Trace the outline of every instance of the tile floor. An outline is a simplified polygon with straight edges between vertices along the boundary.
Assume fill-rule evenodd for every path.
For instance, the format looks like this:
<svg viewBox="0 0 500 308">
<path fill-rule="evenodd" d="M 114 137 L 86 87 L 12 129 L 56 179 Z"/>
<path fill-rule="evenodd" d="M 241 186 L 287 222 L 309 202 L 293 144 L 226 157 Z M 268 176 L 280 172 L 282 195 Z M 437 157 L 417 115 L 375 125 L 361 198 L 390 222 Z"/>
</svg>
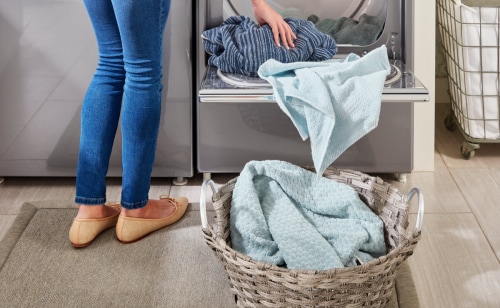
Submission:
<svg viewBox="0 0 500 308">
<path fill-rule="evenodd" d="M 425 213 L 422 238 L 409 262 L 422 307 L 500 307 L 500 223 L 500 154 L 500 144 L 482 144 L 473 159 L 465 160 L 461 157 L 460 148 L 463 138 L 458 131 L 450 132 L 444 126 L 444 119 L 449 110 L 449 105 L 439 103 L 436 107 L 436 137 L 435 172 L 414 172 L 407 177 L 406 183 L 393 181 L 388 175 L 379 175 L 385 180 L 390 181 L 404 193 L 408 192 L 411 187 L 419 187 L 425 198 Z M 0 189 L 0 240 L 12 224 L 23 202 L 39 200 L 72 200 L 74 193 L 74 178 L 14 178 L 6 178 Z M 192 210 L 199 210 L 198 204 L 202 179 L 201 175 L 197 175 L 185 186 L 171 186 L 171 178 L 153 178 L 151 195 L 167 194 L 188 196 L 194 204 Z M 108 180 L 108 200 L 118 200 L 120 192 L 120 179 L 112 178 Z M 213 174 L 216 183 L 223 184 L 236 174 Z"/>
</svg>

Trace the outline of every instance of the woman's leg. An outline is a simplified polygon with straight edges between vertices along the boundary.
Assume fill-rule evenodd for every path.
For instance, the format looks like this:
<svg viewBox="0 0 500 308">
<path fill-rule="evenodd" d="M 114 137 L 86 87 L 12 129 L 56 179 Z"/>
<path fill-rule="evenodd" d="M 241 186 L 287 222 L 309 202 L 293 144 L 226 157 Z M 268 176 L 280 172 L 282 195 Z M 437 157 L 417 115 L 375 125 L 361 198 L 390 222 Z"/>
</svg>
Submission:
<svg viewBox="0 0 500 308">
<path fill-rule="evenodd" d="M 85 247 L 102 231 L 117 224 L 117 238 L 124 243 L 133 242 L 159 229 L 174 223 L 184 215 L 188 205 L 187 198 L 161 198 L 161 200 L 148 200 L 150 182 L 157 141 L 161 110 L 163 33 L 170 7 L 170 0 L 84 0 L 96 33 L 99 50 L 99 65 L 86 96 L 82 112 L 82 128 L 80 154 L 77 175 L 77 189 L 76 202 L 80 204 L 79 212 L 70 230 L 70 240 L 75 247 Z M 104 206 L 106 195 L 105 179 L 120 113 L 122 120 L 122 137 L 123 141 L 122 156 L 123 177 L 122 184 L 122 210 L 119 218 L 117 208 Z"/>
<path fill-rule="evenodd" d="M 124 63 L 126 74 L 122 107 L 122 135 L 123 143 L 122 152 L 123 166 L 122 197 L 121 204 L 126 209 L 137 209 L 145 207 L 148 202 L 148 195 L 150 187 L 150 181 L 154 160 L 161 114 L 162 68 L 163 35 L 170 6 L 170 0 L 112 0 L 115 14 L 122 41 Z"/>
<path fill-rule="evenodd" d="M 106 185 L 105 181 L 110 157 L 119 119 L 125 78 L 125 73 L 123 61 L 122 43 L 111 0 L 84 0 L 97 40 L 99 55 L 98 65 L 83 102 L 81 118 L 81 127 L 80 148 L 78 161 L 75 203 L 80 204 L 79 218 L 89 218 L 100 217 L 96 212 L 107 210 L 102 205 L 106 200 Z M 108 209 L 102 216 L 108 216 L 113 209 Z M 85 211 L 93 213 L 85 216 Z M 97 205 L 92 207 L 87 205 Z"/>
</svg>

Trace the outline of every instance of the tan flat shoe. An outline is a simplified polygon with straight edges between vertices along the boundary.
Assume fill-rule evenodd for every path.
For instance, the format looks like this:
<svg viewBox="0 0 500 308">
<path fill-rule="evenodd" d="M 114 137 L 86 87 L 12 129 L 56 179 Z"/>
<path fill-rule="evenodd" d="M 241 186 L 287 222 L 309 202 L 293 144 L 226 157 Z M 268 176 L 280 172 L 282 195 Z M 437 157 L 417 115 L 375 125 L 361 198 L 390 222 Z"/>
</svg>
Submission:
<svg viewBox="0 0 500 308">
<path fill-rule="evenodd" d="M 160 199 L 165 199 L 175 205 L 176 209 L 171 215 L 160 219 L 151 219 L 143 218 L 127 217 L 120 215 L 116 227 L 116 234 L 119 241 L 123 243 L 131 243 L 137 241 L 150 234 L 158 230 L 174 223 L 181 219 L 185 213 L 188 206 L 188 199 L 184 197 L 166 198 L 160 197 Z"/>
<path fill-rule="evenodd" d="M 77 247 L 85 247 L 89 245 L 99 234 L 105 230 L 113 227 L 116 225 L 120 212 L 121 211 L 117 211 L 117 213 L 112 216 L 102 218 L 88 219 L 83 219 L 75 218 L 69 232 L 69 238 L 72 246 Z M 117 208 L 121 208 L 119 204 L 106 204 L 109 206 Z"/>
</svg>

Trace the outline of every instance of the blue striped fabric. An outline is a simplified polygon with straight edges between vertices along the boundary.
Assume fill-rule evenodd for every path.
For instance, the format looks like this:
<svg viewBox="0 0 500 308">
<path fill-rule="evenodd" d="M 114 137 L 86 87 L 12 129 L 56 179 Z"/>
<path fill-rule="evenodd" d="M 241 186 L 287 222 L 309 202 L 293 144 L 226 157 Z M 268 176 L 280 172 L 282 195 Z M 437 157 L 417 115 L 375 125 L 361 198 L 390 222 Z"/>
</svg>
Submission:
<svg viewBox="0 0 500 308">
<path fill-rule="evenodd" d="M 337 51 L 337 45 L 332 37 L 318 30 L 313 23 L 302 19 L 290 18 L 284 18 L 296 35 L 295 48 L 286 49 L 275 45 L 271 28 L 267 25 L 261 26 L 248 17 L 242 16 L 232 16 L 224 21 L 220 26 L 202 32 L 203 43 L 205 51 L 211 55 L 208 61 L 209 65 L 218 67 L 222 72 L 237 73 L 248 76 L 257 77 L 258 67 L 271 58 L 284 63 L 311 61 L 320 61 L 331 59 Z"/>
</svg>

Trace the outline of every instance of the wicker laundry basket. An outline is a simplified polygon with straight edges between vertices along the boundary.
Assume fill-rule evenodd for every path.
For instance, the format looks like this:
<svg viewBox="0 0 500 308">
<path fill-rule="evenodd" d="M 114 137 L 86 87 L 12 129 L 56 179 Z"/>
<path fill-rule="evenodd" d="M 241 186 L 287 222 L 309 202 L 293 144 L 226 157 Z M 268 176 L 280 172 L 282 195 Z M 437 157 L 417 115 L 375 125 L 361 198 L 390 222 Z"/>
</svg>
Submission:
<svg viewBox="0 0 500 308">
<path fill-rule="evenodd" d="M 218 188 L 212 180 L 205 180 L 202 186 L 200 201 L 200 209 L 203 231 L 206 242 L 223 264 L 228 276 L 232 291 L 235 295 L 238 307 L 384 307 L 389 303 L 397 272 L 400 266 L 413 252 L 420 238 L 424 204 L 423 197 L 417 188 L 413 188 L 407 196 L 403 196 L 397 189 L 378 178 L 354 171 L 330 168 L 325 171 L 324 177 L 352 186 L 358 193 L 360 197 L 384 222 L 386 242 L 388 253 L 381 257 L 355 267 L 338 268 L 327 270 L 292 270 L 257 261 L 231 248 L 229 222 L 232 194 L 237 178 L 231 180 Z M 408 230 L 409 201 L 416 192 L 418 196 L 418 215 L 415 229 Z M 206 186 L 211 186 L 213 193 L 212 200 L 216 215 L 214 224 L 208 224 L 206 213 Z"/>
</svg>

